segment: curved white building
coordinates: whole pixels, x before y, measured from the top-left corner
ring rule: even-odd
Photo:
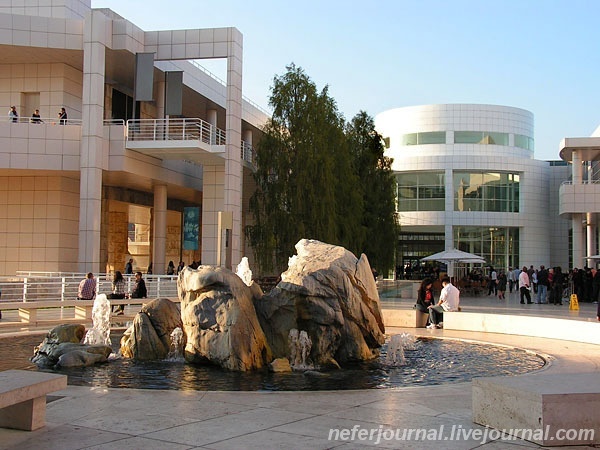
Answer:
[[[534,160],[534,118],[531,112],[518,108],[492,105],[462,104],[442,104],[407,107],[389,110],[377,115],[375,119],[377,129],[384,137],[388,145],[387,156],[393,158],[393,168],[397,178],[397,209],[401,226],[401,235],[398,248],[397,265],[414,264],[427,255],[453,247],[481,255],[494,267],[503,268],[533,264],[537,267],[550,262],[548,197],[549,181],[549,162]]]

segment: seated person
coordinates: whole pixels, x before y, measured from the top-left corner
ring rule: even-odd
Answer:
[[[449,277],[445,276],[441,281],[443,288],[440,294],[440,299],[437,305],[433,306],[429,306],[430,324],[426,328],[442,328],[443,316],[444,311],[458,311],[460,299],[460,292],[456,287],[451,284]]]
[[[429,314],[429,306],[434,306],[433,286],[433,282],[431,278],[425,278],[422,282],[418,291],[416,304],[415,305],[415,309],[425,314]]]
[[[147,296],[147,291],[145,283],[145,281],[142,277],[142,273],[138,271],[135,275],[135,285],[133,290],[131,293],[131,298],[146,298]]]
[[[96,280],[91,272],[87,274],[86,278],[81,281],[78,288],[78,293],[77,300],[93,300],[96,295]]]
[[[126,287],[124,277],[120,271],[115,271],[112,283],[112,293],[107,296],[108,299],[125,299],[125,289]],[[118,305],[118,314],[121,315],[124,313],[124,305]],[[114,305],[111,305],[111,313],[114,309]]]

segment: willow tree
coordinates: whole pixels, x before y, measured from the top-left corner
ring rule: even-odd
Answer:
[[[369,259],[371,266],[377,268],[381,273],[386,273],[394,268],[395,252],[399,229],[395,212],[395,181],[391,166],[392,160],[384,155],[385,150],[382,136],[376,132],[373,119],[361,110],[348,125],[346,131],[348,142],[353,154],[354,169],[361,181],[360,187],[364,208],[362,218],[362,225],[366,235],[362,249]]]
[[[361,197],[356,195],[343,197],[347,192],[355,189],[356,177],[352,170],[345,134],[345,123],[326,87],[319,92],[316,86],[302,69],[292,64],[286,68],[288,72],[274,78],[270,99],[273,115],[264,128],[264,136],[257,147],[255,181],[258,188],[249,201],[254,222],[246,231],[262,272],[285,270],[289,257],[294,254],[294,244],[301,238],[317,239],[332,244],[347,245],[353,243],[353,218],[342,217],[352,206],[342,203],[355,200],[360,203]],[[359,228],[360,221],[354,220]],[[339,183],[349,183],[345,187]]]

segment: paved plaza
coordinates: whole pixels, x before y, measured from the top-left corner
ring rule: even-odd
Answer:
[[[362,448],[459,449],[495,449],[542,448],[527,441],[498,439],[485,441],[472,432],[484,433],[485,428],[472,423],[471,382],[424,387],[411,387],[380,390],[299,392],[216,392],[127,390],[71,386],[48,397],[47,426],[34,432],[0,429],[0,449],[145,449],[239,449],[243,448],[278,449],[358,449]],[[442,330],[387,328],[387,334],[393,334],[405,331],[416,335],[466,339],[501,344],[528,349],[551,356],[549,363],[543,370],[544,374],[600,372],[600,346],[569,341],[498,334]],[[517,295],[511,294],[504,302],[487,295],[462,299],[463,308],[469,311],[494,312],[501,314],[534,314],[547,317],[561,317],[573,320],[595,320],[596,305],[581,303],[579,312],[570,312],[567,305],[520,305]],[[411,429],[438,430],[442,441],[386,439],[394,433],[399,436]],[[383,303],[384,308],[409,308],[413,301],[409,299],[385,299]],[[452,430],[463,430],[452,437]],[[523,376],[535,377],[536,373]]]

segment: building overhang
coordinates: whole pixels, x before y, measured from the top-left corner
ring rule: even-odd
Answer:
[[[600,160],[600,137],[581,137],[577,138],[565,138],[560,142],[559,155],[561,159],[568,162],[572,162],[573,152],[577,152],[578,155],[581,161],[595,161]]]
[[[221,165],[225,163],[225,153],[226,149],[225,145],[210,145],[205,143],[200,140],[163,140],[159,141],[143,140],[138,141],[130,140],[126,140],[126,149],[136,151],[142,154],[164,160],[185,160],[204,165]]]

